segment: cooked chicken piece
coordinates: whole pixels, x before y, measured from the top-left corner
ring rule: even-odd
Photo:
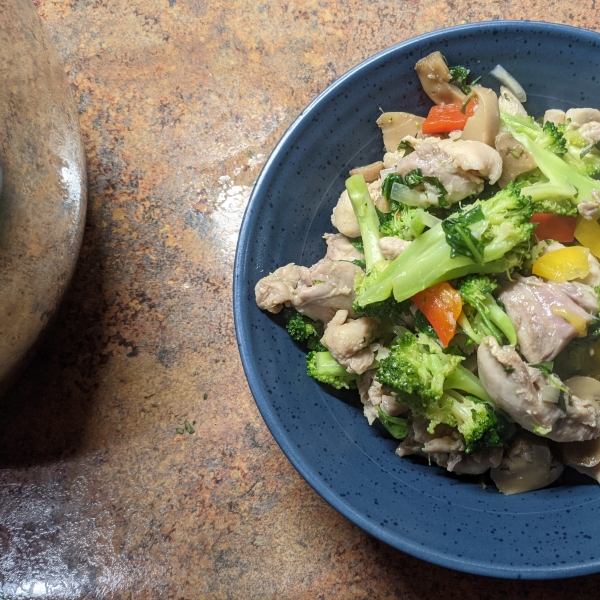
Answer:
[[[543,119],[544,124],[549,121],[556,125],[565,124],[566,122],[566,114],[564,111],[557,109],[549,109],[545,111]]]
[[[513,440],[509,449],[505,454],[499,466],[491,471],[490,476],[500,491],[505,494],[516,494],[543,488],[554,482],[560,475],[564,469],[563,465],[555,459],[548,445],[547,441],[540,437],[521,430]]]
[[[503,288],[499,295],[509,317],[516,329],[519,348],[527,360],[532,363],[538,363],[547,360],[553,360],[562,349],[574,338],[585,333],[586,328],[592,321],[591,315],[574,302],[558,284],[544,281],[536,277],[518,277]]]
[[[377,406],[381,403],[381,399],[377,394],[371,395],[371,388],[374,382],[374,378],[376,373],[376,369],[370,369],[365,372],[362,377],[357,383],[357,387],[361,401],[363,405],[363,412],[368,421],[371,426],[378,416]]]
[[[342,234],[351,238],[360,237],[360,229],[347,190],[344,190],[332,212],[331,221],[334,227]]]
[[[588,145],[594,144],[600,140],[600,122],[594,121],[590,121],[592,122],[585,123],[578,129],[578,133],[584,138]]]
[[[571,121],[570,122],[567,129],[577,129],[585,124],[593,121],[600,122],[600,110],[592,108],[571,108],[566,113],[566,119]]]
[[[502,174],[497,183],[503,189],[518,176],[533,169],[537,166],[534,160],[522,144],[515,139],[509,132],[502,132],[496,136],[495,142],[495,146],[502,159]]]
[[[590,252],[588,254],[588,260],[590,268],[590,271],[586,277],[574,280],[572,281],[585,284],[588,286],[595,287],[600,285],[600,263],[596,257]],[[552,242],[543,249],[542,254],[544,254],[566,247],[559,242]]]
[[[595,290],[590,286],[575,280],[574,281],[564,282],[553,284],[562,291],[576,304],[589,314],[594,315],[598,315],[598,296]]]
[[[331,216],[331,221],[334,226],[339,232],[348,237],[352,238],[360,236],[360,230],[347,190],[344,190],[340,196]],[[382,182],[378,180],[368,184],[369,193],[376,207],[383,212],[391,212],[388,204],[381,194],[381,188]]]
[[[380,238],[379,245],[383,255],[388,260],[393,260],[399,256],[410,244],[410,241],[406,241],[396,237],[390,236]]]
[[[416,455],[425,456],[429,454],[442,454],[447,457],[449,453],[457,453],[462,454],[465,449],[464,440],[462,436],[456,429],[442,423],[436,427],[433,435],[428,432],[427,429],[429,422],[425,419],[421,417],[416,417],[413,421],[409,434],[401,443],[395,452],[400,456]]]
[[[412,455],[416,455],[425,456],[421,451],[421,444],[415,440],[414,434],[414,430],[411,426],[411,429],[406,437],[400,444],[396,449],[396,453],[399,457],[403,457]]]
[[[444,424],[437,425],[432,436],[427,430],[429,424],[428,420],[422,417],[418,417],[413,420],[414,440],[421,444],[421,451],[426,454],[445,452],[446,453],[464,451],[466,447],[463,436],[456,429]]]
[[[354,280],[360,268],[348,261],[332,261],[328,259],[322,259],[309,269],[310,277],[297,287],[292,297],[290,304],[303,314],[313,319],[328,323],[338,310],[347,310],[353,317],[352,304],[355,298],[354,287]]]
[[[365,256],[356,248],[355,248],[347,237],[341,234],[337,234],[325,233],[323,237],[325,239],[327,246],[327,250],[325,258],[335,261],[346,260],[344,261],[363,260]]]
[[[503,449],[499,447],[497,448],[489,448],[468,454],[461,452],[439,453],[431,454],[431,457],[439,466],[444,467],[450,472],[454,472],[461,475],[478,475],[484,473],[491,468],[496,468],[501,462],[503,454]]]
[[[549,439],[562,442],[587,440],[600,436],[600,409],[594,399],[584,399],[572,394],[565,401],[564,411],[557,403],[544,400],[544,389],[549,383],[539,369],[526,365],[512,346],[501,347],[491,335],[485,339],[478,349],[478,374],[484,388],[496,406],[507,413],[519,424],[528,431],[544,435]]]
[[[483,189],[483,179],[465,171],[457,165],[452,157],[440,148],[438,138],[429,138],[422,140],[410,138],[415,147],[414,151],[401,159],[397,167],[397,172],[403,175],[414,169],[421,169],[422,175],[437,177],[448,192],[446,199],[450,204],[455,203],[471,195],[480,193]],[[431,204],[437,204],[437,197],[432,197]]]
[[[361,374],[368,370],[374,360],[374,348],[369,346],[372,340],[375,322],[372,318],[363,317],[356,319],[348,319],[348,310],[339,310],[326,326],[321,342],[330,352],[336,361],[347,368],[347,372]]]
[[[499,109],[503,112],[512,115],[519,115],[524,117],[528,116],[527,112],[521,103],[510,89],[502,85],[500,86],[499,103]]]
[[[600,207],[600,192],[594,188],[591,192],[591,199],[582,201],[577,205],[577,209],[580,215],[587,220],[591,220],[597,218]]]
[[[383,159],[384,169],[395,167],[400,161],[405,154],[404,150],[399,150],[401,151],[387,152],[385,153]]]
[[[278,269],[260,280],[255,287],[255,292],[257,305],[263,310],[276,314],[280,312],[286,303],[290,303],[294,292],[300,283],[310,279],[309,269],[292,263]]]
[[[494,184],[500,177],[502,173],[502,159],[497,150],[488,145],[481,142],[468,140],[459,140],[443,139],[438,142],[439,147],[451,157],[454,165],[465,171],[473,172],[478,176],[488,179],[490,184]]]
[[[349,261],[362,258],[362,254],[352,246],[345,236],[338,234],[325,234],[324,238],[328,246],[326,256],[310,268],[296,265],[292,263],[280,268],[258,281],[255,287],[256,302],[260,308],[276,314],[285,306],[292,306],[310,318],[320,320],[326,323],[334,316],[337,310],[348,310],[353,317],[352,304],[354,300],[354,280],[360,268]]]

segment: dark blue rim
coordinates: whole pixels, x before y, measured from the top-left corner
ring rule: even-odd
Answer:
[[[276,425],[277,419],[272,406],[262,400],[259,376],[249,369],[252,357],[247,349],[251,333],[249,325],[242,320],[242,306],[244,302],[244,284],[248,277],[244,262],[245,250],[248,244],[250,213],[253,205],[266,189],[274,176],[271,172],[272,165],[283,157],[293,144],[293,140],[297,130],[310,119],[314,108],[326,99],[334,97],[339,87],[367,66],[375,66],[386,58],[399,50],[410,51],[422,42],[437,37],[443,32],[445,37],[452,38],[482,29],[487,30],[517,31],[524,26],[539,32],[553,32],[564,35],[575,33],[582,41],[598,42],[600,37],[598,33],[567,25],[523,20],[519,21],[493,21],[463,25],[433,31],[397,44],[367,59],[344,74],[316,97],[297,117],[277,144],[262,169],[249,199],[240,230],[234,264],[233,294],[234,323],[241,360],[249,386],[259,410],[271,433],[283,452],[306,482],[329,504],[352,522],[371,535],[389,545],[420,559],[451,569],[477,575],[510,579],[555,579],[588,575],[598,572],[597,565],[580,565],[548,568],[538,567],[527,569],[505,568],[485,562],[467,561],[437,551],[434,547],[424,548],[396,535],[391,535],[384,529],[375,526],[345,500],[328,488],[316,471],[304,462],[285,434]]]

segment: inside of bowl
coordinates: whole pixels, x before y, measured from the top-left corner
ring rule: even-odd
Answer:
[[[331,212],[341,192],[349,169],[381,159],[383,148],[376,120],[381,111],[408,111],[425,116],[431,103],[423,93],[413,69],[417,59],[439,49],[451,64],[465,64],[488,87],[500,88],[488,72],[499,63],[519,81],[529,95],[526,107],[531,115],[540,116],[547,108],[600,107],[600,55],[598,51],[599,35],[571,28],[537,23],[494,23],[445,30],[400,44],[363,63],[324,92],[290,128],[270,158],[254,190],[240,235],[235,278],[235,317],[242,359],[254,397],[273,435],[297,469],[326,500],[365,530],[395,547],[439,564],[476,573],[508,577],[557,577],[595,572],[600,564],[600,555],[588,540],[600,533],[595,514],[600,498],[600,487],[574,476],[558,486],[518,496],[502,496],[494,487],[485,489],[473,478],[464,481],[420,460],[401,459],[393,453],[398,444],[368,424],[357,401],[347,394],[333,394],[306,376],[304,355],[276,320],[256,308],[253,287],[262,276],[289,262],[310,266],[326,253],[322,233],[334,231],[330,221]]]

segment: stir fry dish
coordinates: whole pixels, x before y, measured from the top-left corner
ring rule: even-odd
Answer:
[[[600,110],[592,108],[552,109],[541,115],[527,115],[525,91],[501,65],[490,73],[499,81],[499,92],[479,85],[465,66],[450,67],[439,51],[417,61],[415,69],[424,91],[434,103],[426,117],[400,112],[385,112],[378,117],[385,151],[381,160],[352,169],[330,219],[337,233],[325,233],[326,256],[310,267],[287,264],[260,280],[255,287],[257,305],[265,311],[284,314],[288,333],[306,349],[307,374],[325,386],[358,391],[369,424],[377,423],[400,442],[396,452],[400,457],[416,455],[459,475],[488,475],[501,492],[510,494],[539,489],[558,481],[566,465],[600,482],[600,323],[598,302],[600,289]]]

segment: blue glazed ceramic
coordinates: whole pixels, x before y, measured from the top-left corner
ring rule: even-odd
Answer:
[[[310,266],[325,254],[322,233],[333,230],[329,219],[350,168],[381,159],[382,139],[375,122],[381,110],[400,110],[425,115],[431,103],[423,93],[413,69],[416,60],[438,49],[454,64],[464,64],[482,77],[482,84],[499,88],[487,73],[499,62],[522,83],[527,93],[529,114],[540,115],[549,107],[600,106],[600,34],[544,23],[495,21],[442,30],[401,43],[363,62],[328,88],[301,113],[274,150],[254,187],[240,233],[234,274],[234,307],[237,336],[243,365],[256,403],[278,444],[303,477],[329,503],[358,526],[389,545],[420,558],[453,569],[490,576],[533,579],[567,577],[600,571],[600,487],[592,481],[575,477],[559,486],[517,496],[506,496],[417,461],[395,456],[396,443],[368,425],[355,395],[334,395],[306,376],[304,355],[276,320],[256,307],[253,287],[261,277],[289,262]]]

